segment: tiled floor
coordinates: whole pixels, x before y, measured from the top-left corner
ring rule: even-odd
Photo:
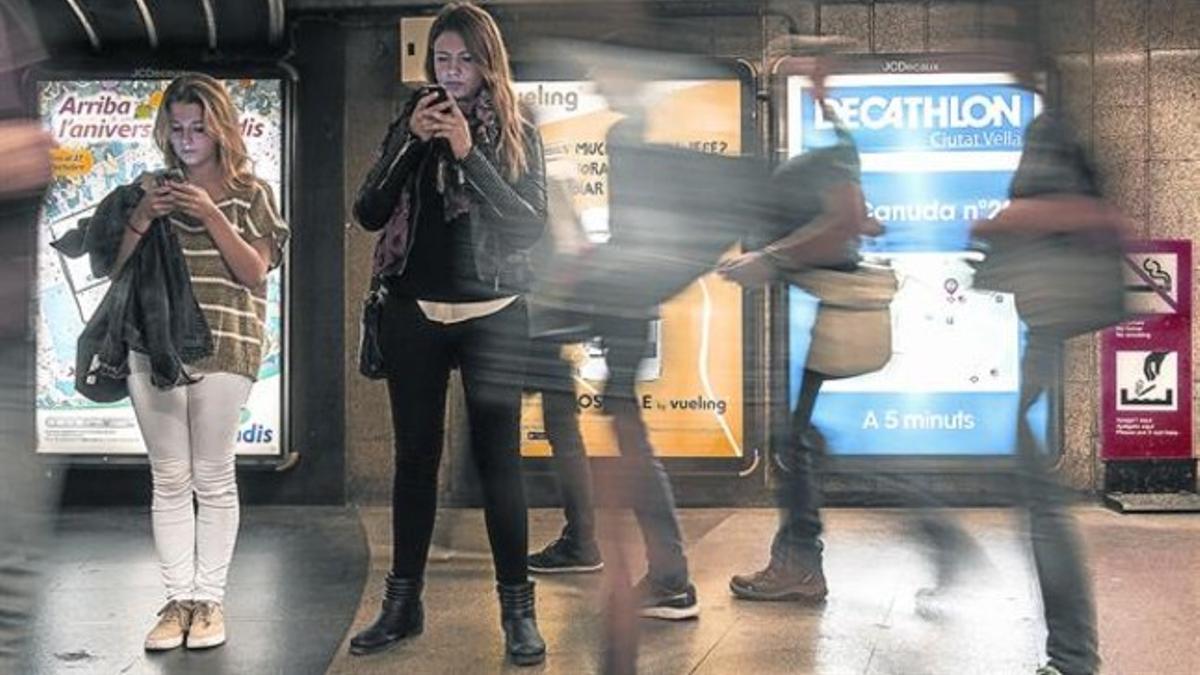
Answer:
[[[212,673],[260,674],[489,673],[517,670],[504,664],[491,565],[479,511],[443,512],[457,557],[429,564],[426,633],[383,654],[354,658],[345,653],[347,637],[375,615],[390,551],[388,510],[367,508],[358,515],[343,509],[246,508],[229,591],[230,642],[217,650],[145,655],[140,642],[162,599],[145,511],[108,509],[64,514],[57,553],[48,568],[46,613],[37,626],[37,673]],[[1030,674],[1039,662],[1044,631],[1020,518],[1003,508],[954,511],[979,541],[984,555],[974,562],[961,592],[936,607],[918,606],[914,593],[930,581],[930,566],[907,530],[910,510],[826,510],[829,600],[823,607],[737,602],[727,593],[728,576],[761,566],[777,516],[766,509],[700,509],[681,512],[691,567],[703,608],[700,620],[680,623],[641,621],[640,673],[790,673],[905,675],[977,673],[983,675]],[[1097,596],[1105,673],[1121,675],[1191,675],[1200,671],[1200,515],[1120,515],[1091,506],[1076,511],[1088,546]],[[540,623],[550,651],[546,665],[523,672],[584,674],[598,672],[602,575],[543,578],[538,587]],[[538,546],[554,536],[560,524],[556,511],[531,512],[531,545]],[[640,546],[632,530],[631,549],[639,572]]]
[[[687,510],[681,513],[691,566],[704,611],[698,621],[677,624],[642,620],[640,673],[794,673],[900,675],[977,673],[981,675],[1031,674],[1039,663],[1044,631],[1021,519],[1004,508],[953,512],[979,540],[984,555],[974,563],[961,592],[935,607],[918,606],[914,593],[931,581],[925,554],[907,533],[911,511],[828,509],[826,565],[832,593],[824,607],[736,602],[727,591],[728,576],[761,566],[777,516],[772,510]],[[1200,516],[1122,515],[1086,506],[1076,511],[1088,546],[1097,593],[1104,672],[1125,675],[1190,675],[1200,671],[1200,633],[1194,626],[1200,606]],[[384,654],[353,658],[340,651],[330,673],[485,673],[516,669],[504,665],[490,563],[485,555],[431,564],[426,594],[427,626],[425,634]],[[601,578],[596,576],[543,578],[538,585],[540,622],[550,650],[546,664],[533,672],[584,674],[597,671]],[[362,515],[373,547],[372,572],[355,627],[369,621],[377,609],[388,553],[387,510],[365,510]],[[454,531],[456,546],[479,554],[485,550],[480,513],[465,512]],[[535,546],[550,538],[560,525],[555,511],[535,511],[531,516],[531,539]]]
[[[131,675],[146,673],[192,674],[317,675],[325,671],[355,609],[367,568],[367,549],[357,515],[350,509],[318,508],[244,508],[238,545],[230,575],[226,604],[229,641],[224,647],[201,651],[175,650],[154,655],[143,652],[142,641],[164,599],[149,529],[150,519],[147,509],[101,509],[61,513],[54,554],[46,567],[46,594],[35,634],[35,674]]]

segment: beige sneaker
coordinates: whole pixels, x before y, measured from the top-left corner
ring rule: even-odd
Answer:
[[[149,651],[158,651],[174,649],[183,644],[191,620],[193,609],[191,602],[171,600],[156,614],[159,618],[157,623],[147,636],[143,647]]]
[[[223,644],[226,640],[225,625],[221,603],[210,601],[197,601],[195,605],[189,630],[187,634],[186,647],[190,649],[198,649],[214,647]]]

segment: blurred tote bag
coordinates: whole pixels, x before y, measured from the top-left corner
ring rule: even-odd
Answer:
[[[806,368],[831,377],[851,377],[876,371],[885,366],[892,356],[890,306],[899,285],[891,267],[861,263],[856,269],[847,271],[833,269],[811,268],[789,273],[788,281],[818,298],[820,303],[813,327]]]
[[[989,238],[986,258],[977,265],[974,286],[1014,294],[1018,314],[1031,331],[1055,336],[1064,339],[1091,332],[1119,323],[1126,318],[1123,266],[1123,249],[1117,236],[1103,231],[1081,234],[1056,234],[1048,236],[1010,236]]]

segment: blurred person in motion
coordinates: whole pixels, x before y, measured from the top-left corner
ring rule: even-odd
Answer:
[[[1054,365],[1064,339],[1104,327],[1123,311],[1097,310],[1106,295],[1120,303],[1124,293],[1119,260],[1121,243],[1130,228],[1121,214],[1102,198],[1099,182],[1090,160],[1060,112],[1049,108],[1033,119],[1026,131],[1023,153],[1010,187],[1010,204],[993,218],[973,224],[972,236],[985,242],[989,257],[1020,256],[1021,278],[1000,279],[995,285],[984,274],[988,260],[977,276],[976,285],[1015,292],[1019,317],[1029,326],[1022,357],[1018,415],[1016,500],[1028,511],[1031,545],[1047,629],[1046,651],[1049,662],[1037,671],[1041,675],[1093,675],[1099,666],[1095,608],[1082,545],[1069,506],[1073,494],[1054,477],[1054,458],[1045,452],[1031,426],[1027,414],[1053,385]],[[1065,286],[1081,299],[1047,317],[1038,308],[1039,289]],[[1084,259],[1078,274],[1064,276],[1061,267]],[[999,267],[990,276],[1005,276]]]
[[[154,542],[167,601],[143,644],[148,651],[212,648],[226,642],[225,592],[240,522],[235,445],[241,411],[258,376],[263,354],[268,272],[281,263],[289,232],[267,183],[255,175],[241,133],[239,114],[223,84],[209,75],[191,72],[169,82],[154,120],[153,137],[167,168],[113,189],[78,229],[52,244],[69,257],[88,253],[94,275],[108,277],[112,283],[78,341],[76,390],[94,400],[108,403],[129,396],[148,454],[152,487],[151,520]]]
[[[53,487],[41,469],[34,447],[33,343],[30,328],[30,302],[33,290],[37,216],[43,188],[51,177],[51,138],[36,121],[28,119],[30,109],[20,95],[20,73],[45,57],[28,5],[18,0],[5,0],[0,3],[0,281],[0,527],[0,673],[24,672],[33,617],[40,561],[43,556]]]
[[[590,338],[591,322],[580,312],[539,307],[534,298],[530,300],[531,331],[536,337],[532,342],[526,385],[527,390],[540,394],[544,430],[551,449],[553,467],[563,508],[565,523],[560,535],[539,551],[529,554],[530,573],[555,574],[600,572],[604,566],[597,539],[591,472],[580,428],[573,367],[563,351]],[[577,171],[575,164],[565,159],[554,161],[547,157],[547,195],[548,217],[546,233],[534,251],[535,273],[540,273],[552,263],[555,256],[577,256],[591,246],[572,200],[573,190],[578,186],[571,176]]]
[[[858,268],[860,236],[881,234],[879,224],[868,217],[861,187],[861,167],[856,142],[825,103],[825,79],[832,56],[824,53],[829,46],[814,38],[794,38],[779,47],[800,55],[790,58],[791,71],[811,79],[814,104],[824,106],[826,118],[834,122],[836,141],[831,145],[814,149],[789,159],[778,167],[769,184],[779,215],[757,235],[769,244],[749,247],[753,250],[726,262],[718,271],[726,278],[753,289],[787,278],[788,273],[814,268],[853,272]],[[831,377],[813,365],[811,350],[789,423],[772,432],[778,435],[772,445],[778,474],[777,499],[782,514],[771,548],[767,567],[753,574],[732,576],[730,590],[737,597],[744,600],[821,602],[828,595],[823,568],[819,490],[814,475],[814,456],[820,440],[810,421],[821,385]]]
[[[462,373],[471,437],[471,451],[482,483],[487,530],[493,557],[507,657],[520,666],[543,662],[546,648],[536,623],[534,589],[527,570],[527,509],[520,470],[519,431],[523,363],[528,351],[528,318],[523,294],[530,281],[529,250],[545,229],[546,201],[542,145],[538,131],[517,104],[508,57],[497,23],[485,12],[472,4],[452,3],[442,9],[431,27],[425,66],[427,79],[441,88],[421,90],[390,127],[377,160],[363,182],[353,210],[364,229],[381,232],[376,249],[374,273],[386,291],[379,335],[391,403],[396,455],[393,495],[393,557],[381,612],[372,624],[351,639],[351,654],[375,653],[424,630],[421,595],[436,511],[437,473],[443,446],[445,397],[450,370],[457,366]]]

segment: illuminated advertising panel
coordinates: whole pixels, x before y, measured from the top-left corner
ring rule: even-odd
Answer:
[[[660,318],[652,327],[648,356],[640,365],[638,393],[650,438],[660,457],[739,458],[743,456],[743,306],[741,287],[707,274],[660,308]],[[548,163],[565,160],[575,166],[575,205],[588,237],[597,243],[606,240],[608,231],[607,158],[604,143],[608,128],[619,119],[587,81],[551,80],[518,82],[518,95],[536,110]],[[649,141],[686,147],[705,152],[734,155],[742,153],[742,81],[735,79],[699,79],[656,82],[650,86],[647,133]],[[564,348],[573,365],[582,436],[589,455],[615,455],[617,450],[609,418],[603,414],[603,390],[607,372],[602,346],[594,341]],[[527,456],[548,456],[550,450],[543,426],[539,395],[526,395],[522,415],[522,453]]]
[[[162,156],[152,137],[153,125],[168,79],[75,79],[39,81],[38,97],[40,117],[60,147],[54,153],[54,174],[40,214],[38,250],[36,408],[38,452],[52,454],[107,455],[144,454],[145,449],[129,399],[107,405],[92,402],[75,391],[76,340],[108,290],[109,279],[92,277],[88,258],[68,259],[48,245],[76,226],[81,218],[90,216],[100,201],[116,187],[133,182],[142,173],[163,168]],[[269,275],[264,355],[258,378],[241,413],[236,452],[243,455],[278,455],[282,453],[283,393],[283,273],[278,268]],[[278,200],[283,196],[284,144],[284,82],[279,79],[240,79],[224,81],[241,116],[243,135],[257,175],[269,184]]]
[[[870,213],[885,226],[885,234],[864,244],[865,257],[889,263],[898,275],[899,289],[892,306],[893,356],[884,369],[859,377],[830,381],[822,389],[812,418],[833,454],[919,456],[1012,454],[1015,448],[1022,331],[1012,296],[973,288],[973,261],[982,257],[968,248],[971,221],[992,216],[1007,203],[1009,185],[1020,158],[1025,128],[1041,108],[1036,93],[1016,86],[1010,76],[999,73],[938,73],[852,74],[829,77],[829,108],[853,136],[861,153],[864,191]],[[833,142],[833,125],[812,97],[808,80],[794,75],[786,80],[788,156]],[[789,401],[796,402],[817,304],[812,297],[794,288],[789,291]],[[1047,403],[1043,400],[1031,413],[1034,430],[1043,436],[1047,427]]]

